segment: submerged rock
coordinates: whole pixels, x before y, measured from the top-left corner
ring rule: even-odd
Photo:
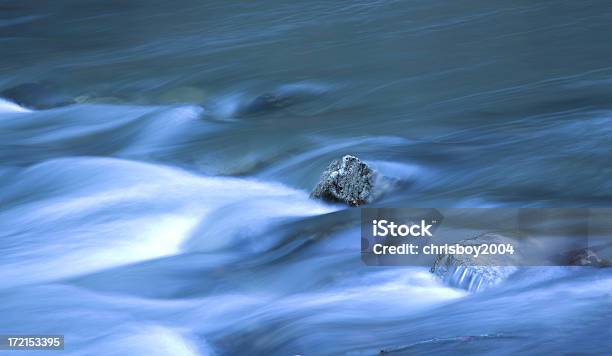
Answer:
[[[579,250],[571,251],[568,255],[567,261],[569,265],[576,266],[582,266],[599,267],[599,268],[612,266],[612,261],[601,258],[596,252],[591,249],[587,248]]]
[[[280,86],[269,92],[257,96],[240,107],[238,111],[238,115],[257,115],[276,111],[315,99],[327,91],[326,87],[313,83],[307,83],[296,83]]]
[[[39,83],[26,83],[15,86],[0,92],[0,97],[10,100],[22,106],[33,109],[47,109],[69,105],[75,103],[74,99],[64,93],[53,84],[45,82]]]
[[[519,264],[520,255],[516,254],[510,255],[498,255],[500,254],[479,255],[477,258],[471,255],[461,254],[440,254],[436,258],[430,272],[436,275],[445,281],[449,285],[471,291],[477,291],[482,290],[499,283],[515,272]],[[489,233],[461,241],[458,243],[465,246],[469,245],[493,244],[509,244],[516,245],[516,239],[495,233]]]
[[[319,182],[311,193],[311,197],[321,199],[332,202],[342,202],[352,206],[357,206],[370,203],[374,197],[373,191],[376,174],[368,165],[360,160],[356,157],[349,155],[345,155],[342,159],[333,161],[322,174]]]
[[[250,102],[244,107],[243,112],[245,114],[256,114],[268,111],[278,110],[289,106],[295,103],[295,99],[288,95],[275,94],[271,93],[267,93],[257,97]]]

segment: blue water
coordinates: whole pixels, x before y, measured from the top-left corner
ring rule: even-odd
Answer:
[[[198,2],[61,0],[47,3],[28,1],[0,1],[0,92],[27,82],[49,83],[43,97],[68,99],[69,103],[46,108],[5,96],[0,104],[0,334],[65,334],[66,355],[379,355],[450,354],[609,354],[612,349],[612,270],[560,267],[522,268],[496,287],[475,293],[452,287],[421,267],[374,268],[362,265],[359,252],[359,211],[310,199],[308,194],[331,159],[353,153],[399,183],[376,203],[384,207],[610,207],[612,200],[612,54],[608,41],[612,28],[612,5],[607,1],[390,1]],[[255,110],[252,101],[266,92],[291,98],[289,105]]]

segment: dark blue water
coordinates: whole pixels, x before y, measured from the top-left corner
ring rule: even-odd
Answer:
[[[612,350],[612,271],[583,268],[522,268],[499,286],[475,294],[448,286],[423,268],[375,268],[363,266],[359,257],[358,210],[313,201],[307,196],[330,159],[353,153],[402,184],[376,202],[382,206],[480,207],[610,207],[612,200],[612,4],[608,1],[371,1],[298,1],[283,3],[276,1],[49,1],[0,1],[0,92],[33,81],[41,94],[4,95],[0,103],[0,334],[65,334],[67,354],[138,355],[356,355],[471,354],[606,354]],[[288,99],[279,105],[263,105],[255,98],[267,93]]]

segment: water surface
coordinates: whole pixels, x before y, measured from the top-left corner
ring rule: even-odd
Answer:
[[[423,268],[371,268],[359,261],[358,210],[311,200],[307,196],[330,159],[353,153],[402,184],[376,203],[381,206],[440,207],[610,207],[612,187],[612,51],[608,42],[612,28],[612,5],[607,1],[292,1],[58,1],[4,1],[0,3],[0,92],[25,83],[44,83],[44,95],[72,103],[42,110],[7,97],[0,99],[0,219],[1,333],[64,333],[68,354],[287,355],[348,355],[460,353],[607,353],[612,347],[612,272],[577,268],[528,268],[493,289],[474,294],[447,286]],[[291,98],[286,106],[248,110],[254,99],[268,93]]]

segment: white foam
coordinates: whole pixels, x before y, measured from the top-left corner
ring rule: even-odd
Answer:
[[[181,247],[197,226],[201,232],[212,228],[220,242],[242,241],[234,239],[236,234],[248,234],[250,226],[265,225],[267,220],[324,213],[332,209],[309,199],[306,193],[277,184],[270,184],[246,179],[201,177],[179,169],[124,160],[103,158],[69,158],[49,161],[25,170],[6,183],[0,195],[0,201],[7,208],[0,212],[0,238],[3,242],[0,247],[0,276],[12,284],[16,284],[77,275],[122,265],[175,254],[181,251]],[[243,220],[228,219],[215,224],[215,219],[204,220],[217,211],[229,214],[235,213]],[[250,201],[266,201],[266,206],[257,205],[250,209],[239,210],[231,207]],[[211,243],[207,250],[214,250],[215,244]],[[275,203],[282,208],[274,209]]]
[[[30,112],[32,111],[19,105],[15,103],[2,98],[0,98],[0,113],[3,112]]]
[[[121,353],[127,355],[158,355],[162,356],[169,355],[194,356],[200,355],[204,356],[213,354],[211,350],[206,350],[202,353],[198,352],[197,342],[186,337],[176,330],[156,325],[138,325],[127,332],[123,331],[120,335],[113,335],[107,338],[106,343],[97,347],[112,353]],[[106,353],[98,349],[96,353]]]

